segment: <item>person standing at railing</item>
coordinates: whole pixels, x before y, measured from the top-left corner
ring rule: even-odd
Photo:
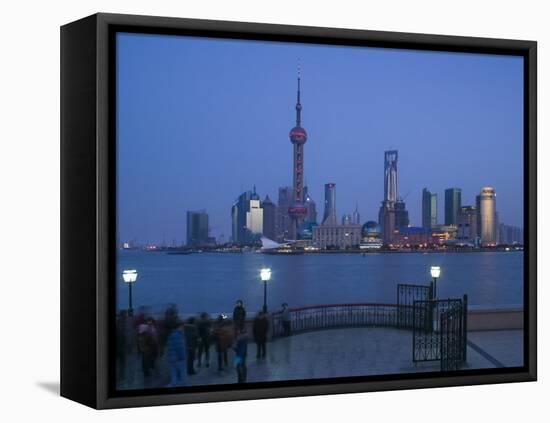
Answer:
[[[287,303],[282,303],[281,317],[283,329],[283,336],[288,336],[290,335],[291,327],[291,323],[290,310]]]
[[[257,350],[256,358],[258,359],[266,357],[266,346],[267,336],[269,328],[269,322],[267,318],[266,313],[260,311],[255,318],[253,324],[253,332],[254,340],[256,344]]]

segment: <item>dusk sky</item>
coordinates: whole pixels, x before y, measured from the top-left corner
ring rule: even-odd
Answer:
[[[398,192],[405,200],[413,226],[421,226],[421,191],[425,187],[439,195],[438,224],[444,221],[444,188],[462,187],[462,205],[473,205],[482,185],[495,187],[500,223],[523,226],[523,61],[521,57],[234,40],[158,35],[121,34],[117,35],[117,157],[118,233],[121,241],[135,239],[140,243],[185,240],[187,210],[205,209],[210,217],[211,236],[231,236],[231,205],[239,194],[256,186],[262,200],[267,193],[275,203],[279,186],[292,185],[292,146],[287,135],[295,123],[296,71],[299,59],[302,69],[302,125],[308,133],[304,156],[305,181],[322,217],[325,182],[336,182],[337,216],[354,211],[357,202],[362,221],[376,220],[383,195],[383,161],[385,149],[398,149]]]

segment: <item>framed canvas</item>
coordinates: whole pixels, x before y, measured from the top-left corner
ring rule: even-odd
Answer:
[[[527,381],[536,380],[536,42],[525,41],[106,14],[97,14],[61,27],[61,395],[95,408],[107,408]]]

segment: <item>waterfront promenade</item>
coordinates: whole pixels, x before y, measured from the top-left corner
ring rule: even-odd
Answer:
[[[248,382],[271,381],[341,377],[440,371],[440,361],[413,364],[411,354],[412,332],[404,329],[362,327],[364,328],[345,328],[306,332],[282,338],[276,338],[267,344],[267,357],[262,360],[256,360],[256,347],[253,341],[249,341],[247,362],[248,372]],[[468,333],[467,361],[465,369],[473,369],[521,366],[523,359],[523,330],[495,330],[493,331],[472,331]],[[195,366],[197,375],[187,376],[188,385],[232,384],[236,382],[237,376],[233,363],[233,352],[229,351],[229,366],[218,372],[215,348],[211,347],[210,368]],[[158,360],[156,373],[150,385],[144,385],[139,356],[135,354],[129,358],[127,375],[134,375],[121,382],[119,388],[126,389],[149,387],[163,387],[169,384],[169,370],[164,358]]]

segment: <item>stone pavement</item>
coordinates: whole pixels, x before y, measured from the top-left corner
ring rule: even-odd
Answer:
[[[248,372],[248,382],[357,376],[433,371],[439,371],[440,362],[419,363],[416,367],[412,361],[412,331],[392,328],[367,328],[332,329],[298,334],[285,338],[279,338],[267,344],[267,357],[261,361],[256,359],[256,347],[253,341],[249,343],[247,364]],[[523,331],[519,330],[495,331],[469,332],[469,338],[467,368],[472,369],[522,365]],[[229,352],[228,367],[221,371],[217,370],[217,357],[215,348],[211,348],[210,367],[196,367],[197,375],[187,376],[189,385],[227,384],[236,383],[237,377],[233,364],[233,351]],[[155,387],[166,386],[169,381],[167,364],[161,359],[158,364],[158,373],[152,382],[145,387]],[[144,387],[139,364],[136,357],[130,366],[134,368],[135,380],[122,383],[120,389]]]

